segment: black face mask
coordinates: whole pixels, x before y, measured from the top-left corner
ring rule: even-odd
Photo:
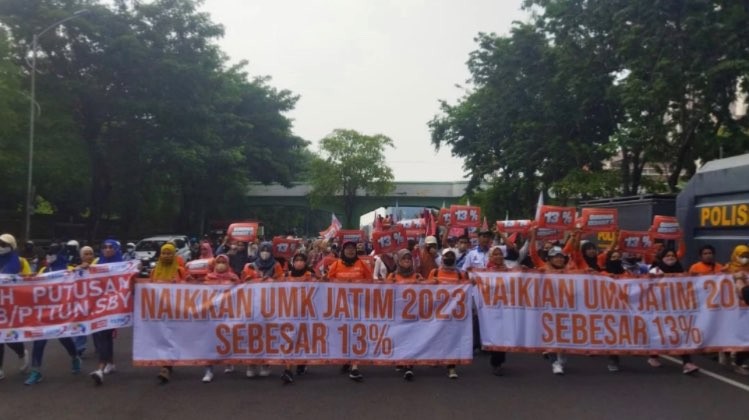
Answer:
[[[443,258],[443,260],[442,260],[444,265],[450,267],[454,265],[455,263],[455,259],[453,258]]]

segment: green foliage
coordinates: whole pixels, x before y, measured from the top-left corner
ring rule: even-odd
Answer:
[[[45,34],[39,41],[38,56],[37,99],[43,112],[37,124],[38,153],[35,162],[36,193],[51,204],[59,216],[88,216],[89,236],[96,236],[100,220],[118,219],[126,234],[138,231],[172,229],[198,232],[207,220],[237,213],[243,201],[244,191],[249,181],[289,183],[307,167],[306,142],[293,134],[290,120],[284,114],[294,108],[297,97],[288,91],[273,88],[268,77],[249,77],[245,62],[231,67],[216,43],[224,29],[198,10],[199,0],[158,0],[151,2],[119,0],[112,3],[95,0],[9,0],[0,4],[0,22],[12,32],[11,64],[23,63],[32,35],[53,22],[85,7],[90,11]],[[22,181],[18,174],[10,174],[11,186]],[[17,117],[10,120],[26,129]],[[11,155],[17,160],[21,149]]]
[[[312,189],[310,199],[313,206],[318,207],[324,202],[330,200],[340,200],[344,209],[345,225],[351,226],[357,192],[375,196],[380,196],[391,192],[394,188],[392,171],[385,160],[384,151],[385,147],[393,147],[393,140],[381,134],[369,136],[361,134],[353,130],[338,129],[320,141],[320,155],[311,162],[310,169]]]

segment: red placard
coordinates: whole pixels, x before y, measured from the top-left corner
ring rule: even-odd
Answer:
[[[555,241],[559,240],[564,239],[564,232],[556,229],[544,228],[538,228],[536,231],[536,240],[547,241]]]
[[[451,216],[450,209],[445,208],[441,208],[437,219],[437,226],[445,226],[451,222]]]
[[[407,247],[407,237],[406,230],[401,226],[399,226],[390,230],[384,231],[373,232],[372,237],[373,246],[375,254],[391,253]]]
[[[230,238],[230,239],[242,242],[252,242],[256,240],[259,226],[258,223],[234,223],[229,226],[227,230],[227,234]]]
[[[365,243],[366,233],[362,230],[340,230],[338,233],[338,238],[341,245],[346,242]]]
[[[296,238],[288,239],[289,238],[278,236],[280,237],[274,237],[272,241],[273,251],[273,256],[276,258],[283,258],[287,260],[291,259],[301,244],[301,239]]]
[[[189,261],[185,265],[186,270],[193,276],[204,276],[209,273],[212,269],[213,265],[213,258],[207,258],[205,259],[198,259]]]
[[[509,233],[526,233],[530,229],[532,222],[531,220],[507,220],[505,221],[496,221],[496,227],[498,232]]]
[[[621,231],[619,235],[619,250],[624,253],[637,254],[641,254],[649,252],[652,250],[653,242],[650,232],[646,231]]]
[[[671,216],[662,216],[658,215],[654,217],[652,225],[650,229],[651,236],[653,239],[676,240],[680,239],[683,236],[677,219]]]
[[[407,219],[400,220],[396,223],[406,229],[423,229],[427,226],[424,218],[415,218],[413,219]]]
[[[464,228],[473,227],[479,227],[481,224],[481,211],[480,207],[472,206],[453,205],[450,207],[451,223],[451,227],[460,227]]]
[[[539,228],[546,228],[564,231],[565,230],[571,230],[575,228],[576,209],[573,207],[560,207],[543,205],[540,210],[537,222]]]
[[[584,232],[610,232],[618,229],[618,210],[614,208],[583,208],[580,223],[581,227]]]
[[[424,235],[424,231],[419,229],[406,229],[406,234],[407,240],[411,240],[412,239],[416,241],[418,243],[419,240],[422,235]]]
[[[448,233],[449,238],[450,237],[454,237],[458,238],[462,236],[467,234],[465,228],[455,228],[451,227]]]

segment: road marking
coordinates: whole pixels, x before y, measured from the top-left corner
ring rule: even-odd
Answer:
[[[732,379],[713,372],[702,368],[700,368],[699,372],[715,379],[743,390],[749,392],[749,385]],[[679,360],[670,356],[660,355],[660,357],[676,364],[682,365],[682,362]]]

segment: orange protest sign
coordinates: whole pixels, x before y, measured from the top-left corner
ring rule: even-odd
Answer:
[[[621,231],[619,235],[619,248],[621,252],[633,254],[642,254],[651,251],[653,242],[649,231]]]
[[[560,230],[570,230],[574,229],[575,225],[576,209],[573,207],[561,207],[544,205],[540,207],[539,216],[537,222],[539,228],[546,228]]]
[[[465,228],[472,227],[479,227],[481,224],[481,211],[480,207],[474,206],[452,205],[449,210],[451,217],[450,219],[451,223],[451,227],[461,227]]]
[[[530,220],[507,220],[503,221],[496,221],[496,228],[498,232],[507,233],[526,233],[529,229],[531,225],[532,221]]]
[[[441,208],[437,219],[437,226],[444,226],[450,223],[451,221],[451,217],[450,210],[446,208]]]
[[[682,238],[682,233],[678,221],[675,217],[656,215],[654,218],[650,231],[652,239],[676,240]]]
[[[618,210],[614,208],[583,208],[580,223],[581,227],[584,232],[602,232],[615,231],[618,227]]]
[[[366,233],[362,230],[340,230],[338,233],[338,238],[340,243],[342,244],[346,242],[365,243]]]
[[[373,232],[372,237],[373,247],[376,254],[391,253],[407,247],[407,237],[406,230],[401,226],[385,231],[379,231]]]
[[[251,242],[256,240],[257,236],[258,227],[259,227],[258,223],[235,223],[231,224],[227,230],[227,234],[231,239],[236,240],[242,242]]]
[[[564,237],[564,232],[555,229],[543,228],[539,228],[536,232],[536,240],[547,241],[553,241],[562,240]]]
[[[301,244],[301,239],[294,238],[290,239],[283,237],[279,236],[273,238],[272,242],[273,250],[273,256],[277,258],[279,257],[284,258],[287,260],[291,259]]]
[[[412,239],[418,242],[420,237],[424,235],[424,231],[419,229],[406,229],[406,234],[407,240],[412,240]]]

